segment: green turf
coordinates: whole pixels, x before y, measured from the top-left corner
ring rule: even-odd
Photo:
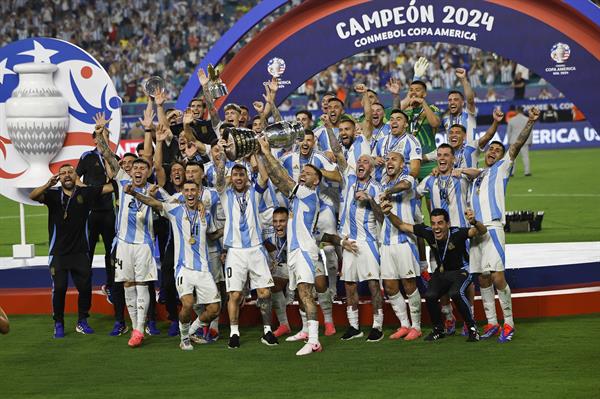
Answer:
[[[588,149],[541,151],[534,151],[530,153],[533,177],[523,177],[521,160],[517,160],[517,173],[509,182],[507,194],[507,210],[544,210],[543,231],[535,233],[516,233],[507,235],[507,243],[600,241],[600,212],[597,207],[600,200],[600,178],[595,166],[600,153],[600,148]],[[0,196],[0,256],[12,256],[12,245],[19,242],[18,204]],[[48,245],[47,220],[45,207],[32,207],[26,206],[27,242],[36,244],[36,255],[47,255]],[[101,252],[101,244],[97,249],[97,253]]]
[[[52,320],[47,316],[12,316],[12,333],[0,337],[0,394],[2,398],[107,397],[179,398],[184,397],[264,398],[269,397],[292,398],[408,398],[462,398],[472,396],[491,398],[524,397],[600,397],[600,341],[596,332],[600,330],[600,316],[584,316],[517,321],[517,333],[513,342],[501,345],[493,340],[466,344],[463,337],[455,336],[433,343],[422,341],[408,342],[385,340],[369,344],[361,340],[340,342],[340,333],[333,337],[321,337],[324,352],[299,359],[294,354],[301,344],[283,342],[277,347],[269,348],[259,343],[259,328],[242,330],[242,347],[236,350],[228,350],[224,339],[212,345],[196,346],[194,352],[183,352],[178,347],[178,337],[149,337],[143,347],[134,350],[127,347],[127,337],[108,337],[111,319],[104,316],[90,318],[91,325],[99,332],[93,336],[84,336],[73,332],[74,317],[67,317],[68,336],[62,340],[51,339]]]

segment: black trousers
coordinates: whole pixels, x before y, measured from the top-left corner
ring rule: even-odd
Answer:
[[[106,286],[112,288],[114,281],[114,267],[112,267],[111,256],[111,249],[115,234],[115,227],[116,219],[114,210],[99,211],[95,210],[90,213],[88,221],[89,233],[90,263],[93,258],[95,248],[100,236],[101,236],[104,244],[105,254]]]
[[[92,292],[91,267],[89,257],[87,253],[78,253],[80,254],[58,255],[53,255],[49,266],[53,284],[52,295],[53,315],[53,319],[58,322],[64,323],[64,315],[65,301],[68,285],[68,277],[70,272],[72,280],[78,291],[78,320],[89,318],[89,312],[91,305]]]
[[[438,301],[443,295],[448,294],[455,304],[456,304],[463,319],[470,328],[475,324],[471,311],[470,304],[466,292],[468,287],[472,283],[470,274],[464,270],[454,270],[442,272],[437,271],[433,273],[429,282],[429,286],[425,294],[426,303],[434,328],[443,329],[441,310]]]

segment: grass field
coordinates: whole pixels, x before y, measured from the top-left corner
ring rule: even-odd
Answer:
[[[542,232],[528,234],[520,233],[507,235],[507,243],[600,241],[600,212],[598,205],[600,198],[600,177],[595,166],[600,156],[600,148],[594,149],[539,151],[530,152],[533,177],[524,177],[520,158],[517,173],[508,184],[507,210],[545,210]],[[12,245],[19,242],[19,234],[18,204],[0,196],[0,256],[12,256]],[[45,207],[37,207],[27,206],[25,211],[27,223],[27,242],[36,244],[36,255],[46,255],[48,250],[47,213]],[[100,254],[101,245],[96,248]]]
[[[596,398],[600,396],[600,340],[595,332],[600,331],[600,316],[584,316],[517,321],[517,333],[513,342],[506,344],[489,341],[466,343],[463,337],[452,337],[433,343],[423,341],[407,342],[390,341],[387,337],[381,342],[368,344],[361,340],[341,342],[339,333],[333,337],[322,337],[324,352],[299,359],[294,354],[300,344],[284,342],[277,347],[269,348],[259,343],[259,329],[242,330],[242,348],[228,351],[225,339],[209,346],[197,346],[191,353],[179,350],[177,337],[160,336],[149,338],[142,348],[133,350],[127,347],[127,337],[112,338],[106,334],[113,322],[107,317],[92,317],[89,322],[99,332],[92,336],[83,336],[72,331],[75,320],[67,317],[68,336],[60,341],[51,338],[52,321],[49,316],[13,316],[11,334],[0,337],[0,396],[4,398],[106,397],[143,398],[215,397],[238,398],[396,398],[462,398],[474,395],[487,398],[543,397]]]

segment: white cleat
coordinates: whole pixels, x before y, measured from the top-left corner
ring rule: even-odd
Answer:
[[[302,341],[306,341],[308,338],[308,334],[305,332],[301,331],[292,336],[287,337],[286,340],[288,342]]]
[[[195,349],[191,343],[189,338],[184,338],[180,343],[180,349],[184,350],[185,351],[190,351]]]
[[[322,351],[322,347],[320,343],[312,344],[314,343],[307,343],[295,354],[298,356],[302,356],[311,354],[315,352],[320,352]]]

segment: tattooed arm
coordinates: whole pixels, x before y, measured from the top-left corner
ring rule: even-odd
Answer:
[[[540,115],[540,111],[536,107],[532,107],[529,112],[529,119],[526,125],[517,138],[516,142],[511,145],[509,149],[509,153],[510,159],[514,161],[517,157],[523,145],[525,144],[531,133],[533,126]]]
[[[220,139],[217,144],[219,151],[218,155],[213,159],[216,169],[216,179],[215,188],[220,195],[225,189],[226,184],[225,173],[225,159],[224,146],[226,143],[224,139]]]
[[[347,162],[344,156],[342,147],[338,139],[336,138],[332,128],[325,128],[330,142],[331,150],[335,156],[338,165],[341,173],[345,172],[347,168]]]
[[[106,120],[103,112],[99,112],[94,118],[96,124],[95,128],[96,138],[98,143],[97,146],[105,160],[107,161],[111,169],[115,175],[119,171],[120,167],[114,153],[109,147],[107,143],[108,131],[106,126],[111,120]]]
[[[284,195],[289,196],[294,188],[296,184],[285,169],[272,154],[267,139],[263,136],[258,139],[261,147],[262,157],[259,157],[259,162],[263,163],[263,165],[269,177],[273,183]]]
[[[139,201],[151,207],[158,212],[162,211],[163,207],[162,202],[152,197],[144,195],[134,190],[132,185],[128,184],[124,189],[124,192],[132,196]]]

